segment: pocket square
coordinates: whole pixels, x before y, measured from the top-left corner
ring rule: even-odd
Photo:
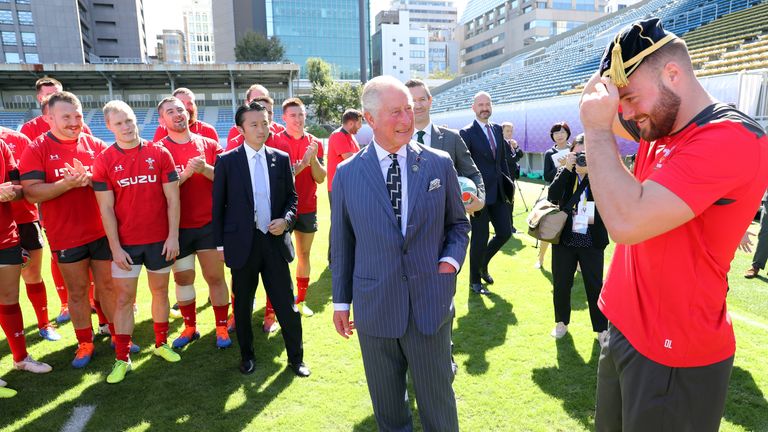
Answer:
[[[436,178],[431,181],[429,185],[428,191],[431,191],[437,189],[441,187],[441,180]]]

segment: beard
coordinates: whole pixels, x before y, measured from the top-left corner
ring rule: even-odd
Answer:
[[[189,118],[188,123],[190,126],[197,122],[197,110],[195,109],[190,110],[188,109],[187,111],[189,115]]]
[[[651,111],[648,115],[648,125],[640,130],[640,135],[642,139],[651,142],[663,137],[671,134],[678,114],[681,103],[681,98],[660,82],[658,86],[660,93],[659,99],[654,105]]]

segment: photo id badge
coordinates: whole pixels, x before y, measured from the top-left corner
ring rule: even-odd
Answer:
[[[588,226],[589,219],[587,215],[579,213],[573,216],[572,231],[573,232],[582,234],[586,234]]]

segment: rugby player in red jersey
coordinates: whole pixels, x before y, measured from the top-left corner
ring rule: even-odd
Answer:
[[[28,255],[27,264],[21,269],[21,274],[26,286],[26,291],[35,312],[40,336],[49,341],[57,341],[62,338],[49,322],[46,287],[41,275],[43,242],[37,207],[25,200],[16,200],[11,203],[14,221],[17,225],[21,249]],[[7,128],[0,127],[0,139],[7,144],[16,160],[20,160],[21,155],[31,142],[25,135]]]
[[[171,94],[183,103],[189,115],[189,128],[190,132],[200,135],[213,140],[218,143],[219,138],[215,128],[211,125],[198,119],[198,109],[196,103],[195,94],[187,88],[182,87],[177,89]],[[159,125],[154,135],[153,142],[160,141],[168,135],[167,129],[163,125]]]
[[[112,254],[111,270],[115,288],[114,335],[116,362],[106,381],[113,384],[120,382],[131,369],[130,357],[131,337],[134,327],[133,305],[136,298],[138,279],[142,266],[146,266],[149,287],[152,295],[152,315],[155,337],[154,354],[170,362],[178,362],[182,358],[167,345],[169,309],[168,285],[171,268],[179,250],[178,234],[179,218],[179,177],[169,151],[163,147],[146,142],[139,137],[136,117],[132,109],[122,101],[110,101],[103,109],[106,126],[115,134],[115,143],[98,156],[94,162],[93,185],[101,212],[101,216]]]
[[[36,361],[27,353],[21,309],[19,305],[19,282],[22,260],[22,252],[19,242],[19,237],[10,202],[23,198],[22,189],[19,185],[19,174],[11,150],[5,142],[0,141],[0,178],[3,182],[0,186],[0,326],[5,334],[14,360],[14,368],[18,370],[24,370],[35,373],[46,373],[52,370],[49,365]],[[0,398],[13,397],[17,392],[6,387],[6,382],[0,379]]]
[[[75,368],[86,367],[94,353],[93,334],[88,297],[89,283],[89,270],[92,271],[96,289],[103,303],[107,317],[111,317],[113,303],[109,245],[103,229],[94,192],[91,186],[91,168],[96,156],[107,147],[101,140],[83,133],[82,106],[76,96],[68,92],[58,92],[48,98],[48,121],[51,125],[51,130],[37,138],[23,153],[19,168],[26,199],[32,203],[40,203],[47,235],[52,250],[55,255],[68,291],[70,313],[78,343],[77,351],[72,364]]]
[[[41,106],[42,114],[23,124],[19,131],[33,141],[42,134],[48,132],[51,128],[46,118],[45,107],[44,100],[52,94],[63,91],[63,85],[56,79],[49,77],[44,77],[37,80],[35,84],[36,92],[36,99]],[[91,135],[92,133],[90,129],[87,125],[83,124],[82,128],[84,133]]]
[[[317,229],[317,185],[325,180],[326,170],[323,164],[323,148],[321,142],[304,130],[306,118],[306,110],[302,101],[298,98],[289,98],[282,103],[283,119],[286,125],[286,130],[278,134],[274,139],[275,147],[288,153],[292,162],[298,201],[297,220],[293,230],[296,239],[297,259],[296,277],[297,285],[297,294],[296,303],[299,310],[303,315],[308,317],[313,315],[313,311],[304,304],[310,276],[310,253],[315,233]]]
[[[259,84],[253,84],[246,93],[246,99],[245,103],[249,104],[258,98],[270,97],[269,91],[263,86]],[[226,149],[229,150],[243,144],[244,139],[235,125],[229,130]],[[273,121],[273,115],[271,107],[268,112],[270,124],[269,129],[273,136],[281,132],[286,129],[282,125],[278,124]],[[269,146],[269,143],[264,144]]]
[[[158,106],[160,122],[168,131],[168,136],[157,143],[170,151],[179,173],[181,216],[179,234],[180,253],[173,267],[177,301],[185,324],[182,334],[173,341],[173,348],[180,348],[197,339],[200,335],[196,328],[196,310],[194,282],[195,278],[195,255],[197,255],[204,277],[209,287],[209,295],[215,316],[216,336],[216,346],[223,349],[232,345],[226,327],[229,302],[229,293],[224,277],[223,263],[219,260],[212,229],[212,189],[216,156],[222,151],[218,143],[189,131],[189,114],[180,100],[174,96],[162,100]]]

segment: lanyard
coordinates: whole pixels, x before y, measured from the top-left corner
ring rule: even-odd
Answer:
[[[586,186],[583,191],[581,196],[579,197],[579,201],[582,201],[583,206],[586,207],[587,197],[587,192],[590,186]],[[577,174],[577,180],[574,184],[573,192],[575,192],[579,186],[580,186],[582,181]]]

